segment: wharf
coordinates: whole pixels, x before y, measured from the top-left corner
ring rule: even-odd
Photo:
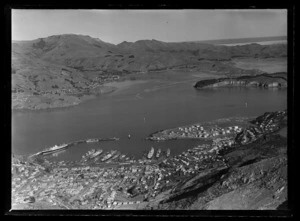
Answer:
[[[34,157],[42,155],[46,155],[56,153],[67,149],[73,146],[75,146],[84,143],[88,143],[87,141],[91,139],[87,139],[85,140],[81,140],[72,142],[65,144],[63,148],[53,149],[47,149],[36,153],[31,155],[30,157]],[[97,138],[97,142],[108,141],[116,141],[120,139],[116,137],[111,137],[113,138]]]

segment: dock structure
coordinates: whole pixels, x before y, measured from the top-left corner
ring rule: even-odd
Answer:
[[[42,156],[51,154],[60,152],[69,148],[73,146],[75,146],[84,143],[96,142],[107,141],[116,141],[120,139],[116,137],[111,137],[113,138],[91,138],[89,139],[76,141],[65,144],[60,145],[56,145],[52,147],[46,149],[42,151],[36,153],[29,156],[31,159],[31,157]]]

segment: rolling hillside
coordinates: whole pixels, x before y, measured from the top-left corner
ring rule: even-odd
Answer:
[[[123,42],[117,45],[109,44],[98,39],[87,36],[69,34],[63,35],[52,36],[31,41],[23,41],[13,42],[13,65],[17,65],[19,60],[28,59],[28,63],[35,62],[41,60],[45,62],[87,70],[110,70],[108,69],[135,71],[148,70],[158,68],[167,68],[178,65],[193,64],[203,60],[229,60],[235,57],[256,57],[261,58],[286,56],[286,45],[281,45],[263,46],[256,44],[235,47],[217,46],[204,43],[189,42],[177,43],[168,43],[155,40],[141,40],[133,43],[129,42]]]
[[[287,46],[283,44],[273,45],[267,45],[251,44],[247,45],[230,47],[194,42],[188,42],[170,43],[154,40],[141,40],[134,42],[123,42],[117,45],[104,42],[97,38],[93,38],[88,36],[71,34],[57,35],[30,41],[12,41],[12,80],[13,102],[19,105],[12,105],[17,108],[24,108],[24,101],[28,101],[28,96],[35,96],[35,99],[49,96],[44,103],[47,104],[52,104],[54,94],[59,96],[56,100],[61,99],[61,103],[67,103],[65,96],[75,96],[69,104],[77,104],[80,96],[84,93],[90,94],[93,87],[97,94],[101,85],[106,81],[110,81],[129,73],[134,73],[156,71],[170,69],[193,69],[225,71],[234,73],[236,70],[230,64],[231,59],[236,58],[268,58],[287,57]],[[39,102],[34,100],[32,104]]]

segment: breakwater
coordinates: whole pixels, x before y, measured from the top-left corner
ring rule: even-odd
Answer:
[[[80,140],[64,144],[60,145],[56,145],[52,147],[46,149],[42,151],[36,153],[30,156],[30,157],[43,156],[55,153],[66,150],[67,149],[73,146],[74,146],[85,143],[93,143],[107,141],[116,141],[120,139],[116,137],[111,137],[113,138],[91,138],[83,140]]]

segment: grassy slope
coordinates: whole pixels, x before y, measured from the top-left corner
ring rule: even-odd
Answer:
[[[135,73],[171,69],[193,69],[210,72],[217,72],[241,74],[241,70],[234,67],[231,59],[239,57],[258,58],[281,57],[286,57],[287,53],[286,45],[280,45],[264,46],[255,44],[231,47],[221,46],[216,46],[208,44],[191,42],[177,43],[167,43],[154,40],[143,40],[132,43],[124,42],[118,45],[109,44],[97,39],[88,36],[68,34],[69,35],[59,35],[31,41],[18,41],[12,43],[12,91],[19,90],[23,95],[13,96],[13,108],[26,108],[35,109],[38,104],[42,103],[45,108],[53,106],[54,107],[64,105],[69,106],[80,102],[80,98],[75,94],[82,94],[85,88],[96,82],[101,83],[96,77],[103,78],[113,74],[126,75],[129,73]],[[56,91],[62,89],[72,91],[73,95],[69,96],[61,95],[40,95],[34,94],[31,103],[26,96],[31,96],[35,93],[42,93],[46,91],[56,93]],[[56,100],[57,104],[53,104]]]

